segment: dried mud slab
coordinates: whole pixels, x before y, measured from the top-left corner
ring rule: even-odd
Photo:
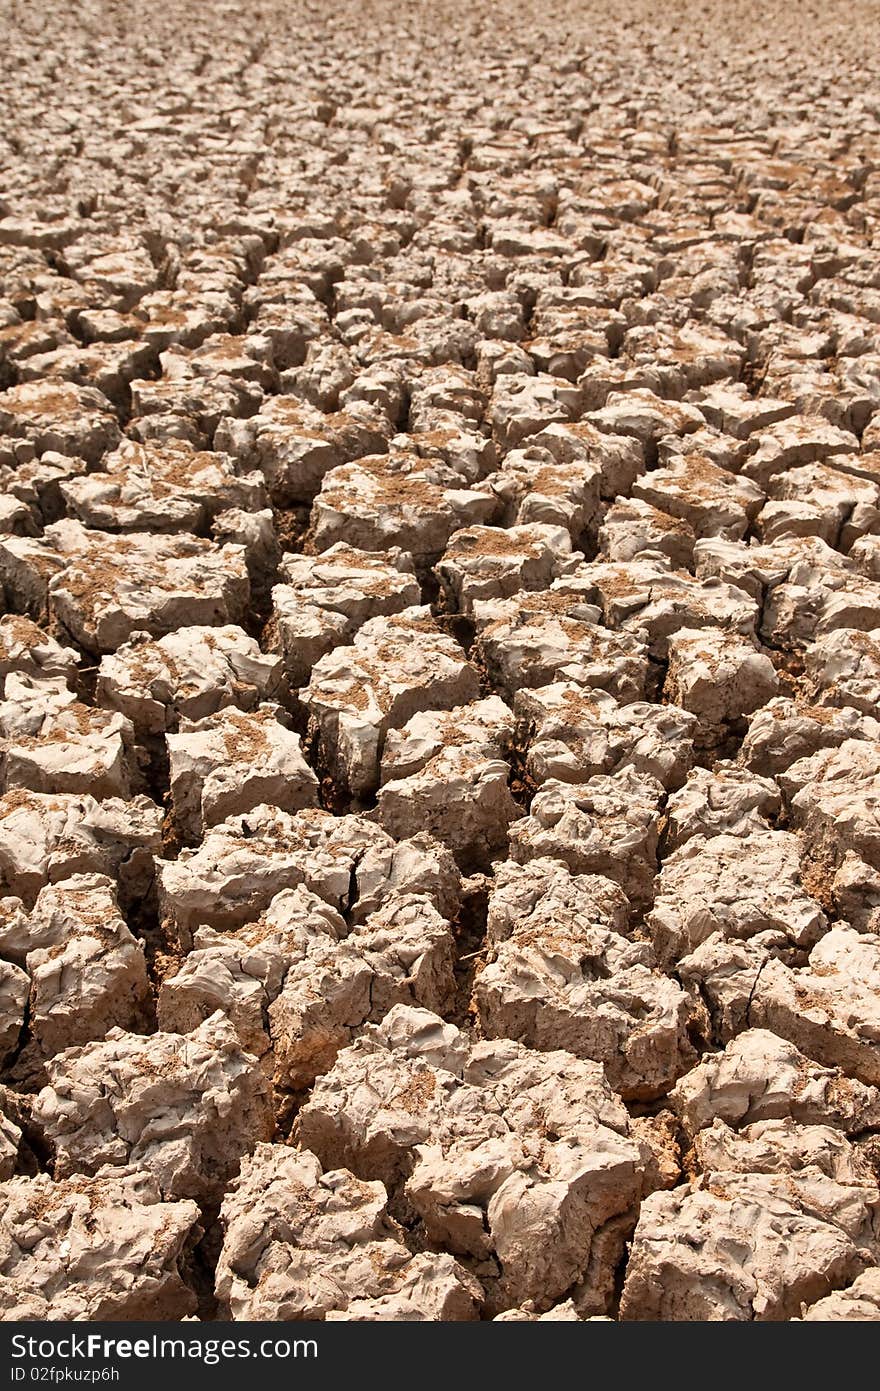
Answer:
[[[482,1295],[479,1283],[449,1254],[409,1253],[400,1230],[387,1213],[387,1195],[381,1182],[365,1183],[344,1169],[324,1173],[315,1155],[261,1143],[225,1199],[221,1213],[225,1239],[218,1264],[217,1293],[222,1307],[232,1318],[269,1320],[328,1319],[468,1320],[477,1317]]]
[[[563,1052],[538,1053],[510,1040],[470,1044],[465,1035],[430,1012],[395,1005],[381,1025],[365,1030],[356,1044],[341,1053],[332,1071],[318,1082],[297,1120],[297,1138],[326,1164],[346,1164],[361,1178],[378,1179],[404,1192],[430,1240],[469,1260],[486,1287],[490,1310],[532,1298],[545,1306],[578,1282],[586,1304],[607,1298],[624,1229],[615,1219],[627,1217],[642,1193],[648,1150],[630,1135],[629,1118],[596,1064],[583,1062]]]
[[[272,1130],[265,1085],[254,1058],[242,1051],[229,1020],[217,1012],[189,1034],[154,1034],[143,1038],[116,1028],[109,1030],[104,1041],[57,1053],[47,1068],[49,1082],[35,1100],[35,1119],[53,1152],[56,1179],[79,1173],[95,1173],[104,1165],[143,1165],[154,1177],[163,1195],[215,1202],[239,1166],[241,1156]]]
[[[201,1235],[199,1207],[192,1201],[164,1201],[153,1178],[140,1167],[103,1168],[93,1178],[78,1174],[56,1184],[46,1175],[11,1178],[2,1186],[3,1215],[0,1219],[0,1308],[4,1320],[159,1320],[192,1317],[197,1301],[188,1281],[188,1254]]]

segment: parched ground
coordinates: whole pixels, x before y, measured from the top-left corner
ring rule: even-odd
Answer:
[[[107,3],[6,5],[0,178],[0,1318],[874,1320],[880,1316],[880,16],[879,4],[489,4]]]

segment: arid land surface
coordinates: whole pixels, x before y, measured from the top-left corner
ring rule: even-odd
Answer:
[[[880,1319],[880,6],[876,4],[517,4],[35,3],[4,6],[0,192],[0,1318],[760,1320]]]

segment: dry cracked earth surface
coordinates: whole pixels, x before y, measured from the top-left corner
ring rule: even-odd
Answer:
[[[0,1050],[0,1313],[4,1319],[880,1319],[880,108],[876,5],[678,5],[430,4],[169,3],[160,7],[5,5],[1,36],[9,70],[0,135]]]

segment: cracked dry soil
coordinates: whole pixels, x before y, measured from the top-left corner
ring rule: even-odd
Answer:
[[[769,1320],[880,1319],[880,116],[876,4],[616,4],[169,3],[156,8],[89,0],[64,14],[44,1],[7,4],[0,26],[9,73],[0,128],[0,1024],[0,1314],[5,1319],[476,1319]]]

